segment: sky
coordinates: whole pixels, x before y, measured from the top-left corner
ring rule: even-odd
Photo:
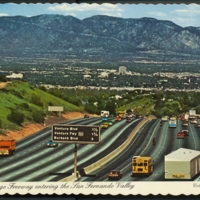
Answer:
[[[84,19],[96,15],[104,15],[117,17],[124,18],[137,18],[148,17],[155,18],[161,20],[167,20],[171,21],[180,26],[184,27],[191,26],[196,27],[200,27],[200,5],[196,4],[166,4],[168,5],[158,4],[154,5],[154,4],[110,4],[109,3],[99,4],[94,3],[92,4],[83,3],[77,4],[73,3],[73,4],[64,3],[60,4],[54,3],[56,4],[43,4],[39,3],[35,4],[26,4],[24,3],[20,4],[8,3],[0,4],[0,16],[14,16],[18,15],[25,16],[29,17],[44,14],[52,14],[67,15],[71,15],[79,19]]]

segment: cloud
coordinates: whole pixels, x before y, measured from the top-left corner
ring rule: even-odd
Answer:
[[[10,16],[6,13],[0,13],[0,17],[5,16]]]
[[[200,5],[194,4],[189,4],[191,5],[186,5],[184,9],[177,9],[171,12],[174,14],[176,14],[180,16],[187,16],[185,15],[190,16],[200,15]]]
[[[158,16],[156,17],[164,17],[168,16],[164,13],[159,11],[155,11],[153,12],[148,12],[148,14],[153,15],[154,17]]]
[[[97,14],[113,16],[122,16],[122,14],[124,10],[122,9],[117,5],[106,3],[100,5],[98,4],[88,4],[84,3],[80,4],[70,4],[64,3],[62,4],[52,5],[48,7],[48,10],[52,11],[56,13],[60,12],[66,15],[73,13],[73,16],[85,13],[92,12]]]
[[[183,27],[192,26],[197,26],[198,22],[199,21],[195,19],[197,18],[187,17],[175,17],[169,20],[176,22],[175,23]]]

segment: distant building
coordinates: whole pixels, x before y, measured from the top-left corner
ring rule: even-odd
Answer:
[[[83,74],[83,78],[91,78],[91,75],[89,75],[85,74],[84,76]]]
[[[119,69],[119,74],[126,74],[126,67],[124,66],[120,66]]]
[[[97,77],[102,78],[108,77],[108,73],[107,72],[103,72]]]
[[[12,79],[22,79],[23,78],[23,74],[19,73],[18,74],[14,73],[10,74],[12,75],[8,75],[5,77]]]

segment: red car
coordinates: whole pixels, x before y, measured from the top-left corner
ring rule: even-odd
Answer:
[[[178,132],[177,137],[177,139],[184,139],[185,135],[185,133],[183,132]]]

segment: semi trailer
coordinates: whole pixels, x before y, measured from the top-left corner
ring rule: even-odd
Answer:
[[[165,156],[164,161],[165,175],[165,179],[184,179],[189,179],[189,180],[196,176],[200,173],[200,164],[199,166],[200,158],[200,151],[184,148],[179,148],[178,150],[174,151],[169,154]]]

